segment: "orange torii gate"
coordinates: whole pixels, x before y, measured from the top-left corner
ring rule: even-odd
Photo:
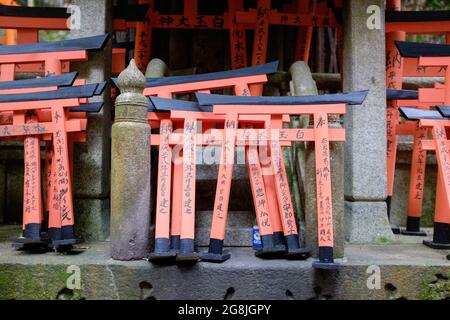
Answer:
[[[231,63],[233,69],[242,68],[247,66],[246,50],[245,29],[236,23],[235,18],[235,13],[244,9],[243,4],[243,0],[228,0],[228,11],[221,15],[204,15],[198,13],[198,0],[184,0],[184,5],[183,14],[163,14],[155,10],[154,0],[139,0],[139,5],[148,5],[147,18],[142,22],[136,23],[135,60],[139,69],[145,70],[150,60],[151,52],[152,29],[200,29],[223,30],[229,30],[230,36]]]
[[[15,74],[20,66],[24,66],[37,63],[42,65],[46,75],[58,75],[62,73],[64,64],[68,65],[72,61],[86,61],[88,58],[88,52],[92,51],[101,50],[105,45],[109,35],[102,35],[93,37],[54,42],[42,42],[35,44],[28,44],[12,46],[6,46],[0,47],[0,81],[9,81],[14,80]],[[50,212],[53,208],[57,209],[55,203],[56,200],[54,192],[54,188],[50,187],[52,172],[55,173],[55,151],[49,143],[47,143],[46,157],[47,175],[47,207]],[[98,94],[102,93],[104,86],[98,89]],[[35,138],[34,143],[39,145],[39,141]],[[70,152],[72,143],[70,142],[69,146]],[[25,149],[25,155],[28,150]],[[24,147],[28,147],[27,143]]]
[[[70,15],[68,8],[60,7],[32,7],[18,6],[14,1],[6,0],[0,0],[0,29],[6,29],[7,36],[2,44],[7,45],[30,44],[39,42],[39,32],[43,30],[48,30],[69,31],[71,27]],[[146,9],[141,7],[131,5],[126,8],[114,6],[114,26],[120,30],[124,26],[133,26],[139,21],[143,20],[145,14],[139,14],[139,10]],[[125,60],[126,48],[112,48],[112,73],[120,73],[125,67]],[[42,66],[34,64],[23,66],[20,70],[23,72],[38,72],[42,71]],[[70,65],[65,63],[62,68],[63,72],[68,72]]]
[[[248,121],[252,121],[252,116],[269,116],[268,123],[265,127],[267,131],[264,136],[256,135],[258,143],[268,143],[271,159],[271,167],[274,173],[275,191],[278,207],[278,213],[283,223],[283,229],[287,244],[286,257],[302,255],[305,259],[309,254],[309,249],[300,248],[294,211],[281,149],[281,141],[291,142],[304,141],[311,141],[315,143],[316,161],[316,187],[318,223],[319,255],[319,261],[313,264],[314,268],[327,269],[337,268],[333,258],[333,228],[331,182],[329,146],[330,141],[345,141],[345,129],[332,129],[328,127],[328,115],[345,114],[346,104],[358,105],[363,103],[368,91],[362,91],[349,94],[328,95],[309,97],[251,97],[247,96],[235,97],[197,93],[196,97],[202,109],[211,105],[214,114],[237,118],[243,116],[249,117]],[[283,115],[305,115],[303,114],[314,115],[314,125],[312,129],[282,129],[275,123],[282,123]],[[220,243],[211,246],[207,258],[212,254],[221,255],[222,249],[224,230],[221,231],[222,238],[210,240]],[[258,168],[257,154],[247,157],[251,177],[252,169]],[[221,160],[232,159],[231,153],[234,149],[222,148]],[[220,162],[221,170],[231,165],[226,162]],[[224,179],[228,185],[231,181],[231,175],[225,175]],[[252,145],[248,144],[247,154],[252,153]],[[222,145],[227,145],[228,138],[223,138]],[[239,134],[228,135],[233,139]],[[264,212],[257,210],[257,215]],[[223,230],[226,226],[221,223]],[[264,219],[263,215],[257,219]],[[219,180],[221,172],[219,168]],[[257,201],[254,207],[258,207]],[[272,135],[273,129],[276,134]],[[229,146],[234,144],[228,142]],[[272,218],[269,214],[268,219]]]
[[[418,66],[416,59],[405,57],[401,57],[395,45],[395,41],[404,41],[407,34],[445,34],[447,38],[447,43],[450,43],[450,11],[401,11],[401,0],[388,0],[386,4],[386,80],[388,89],[402,90],[402,81],[404,76],[422,77],[431,76],[443,76],[445,72],[442,67]],[[388,100],[387,121],[387,154],[388,208],[388,215],[390,215],[391,199],[393,194],[397,145],[397,135],[396,128],[399,121],[399,112],[394,100]],[[401,230],[396,226],[391,226],[396,234]],[[409,133],[414,135],[415,129]]]
[[[69,248],[76,243],[74,232],[74,222],[72,196],[72,187],[70,166],[68,132],[81,132],[86,130],[87,120],[79,116],[72,119],[69,115],[69,108],[75,108],[86,102],[88,98],[100,94],[103,90],[105,84],[92,84],[83,86],[69,87],[48,91],[42,91],[31,88],[29,93],[24,92],[13,94],[0,94],[0,112],[12,113],[13,123],[0,124],[0,137],[9,138],[23,137],[25,146],[24,217],[24,237],[13,244],[18,249],[30,249],[49,245],[56,249]],[[41,226],[43,219],[42,193],[40,183],[40,150],[39,135],[46,135],[53,145],[51,198],[52,204],[49,211],[49,240],[42,239]]]
[[[144,90],[144,94],[148,96],[156,95],[160,97],[171,98],[173,94],[185,93],[198,91],[203,92],[208,92],[214,90],[228,88],[233,88],[237,94],[244,95],[248,95],[255,87],[260,85],[267,81],[266,74],[275,72],[277,68],[277,62],[265,65],[237,70],[191,76],[173,77],[154,79],[150,79],[146,89]],[[183,190],[173,191],[172,198],[172,227],[170,241],[172,245],[173,249],[177,249],[180,241],[180,212],[182,211],[180,205],[182,201],[179,197]],[[163,221],[160,229],[157,222],[157,230],[162,230],[161,234],[156,233],[162,243],[159,248],[155,248],[155,252],[151,258],[156,259],[172,258],[176,255],[168,249],[169,236],[168,227],[169,223],[161,215],[160,221]],[[155,124],[159,128],[159,121],[168,134],[168,127],[172,128],[172,121],[166,116],[160,119],[157,113],[152,112],[148,115],[153,128]],[[182,183],[181,177],[183,168],[180,163],[174,163],[173,185],[181,187]],[[203,130],[207,130],[212,124],[211,118],[210,121],[202,121]],[[221,198],[219,206],[226,209],[228,202]],[[167,195],[170,190],[170,180],[165,191],[161,191],[160,195]],[[169,196],[160,201],[156,203],[167,203]],[[160,146],[160,150],[166,150],[167,146]],[[281,232],[281,221],[277,230]],[[163,160],[160,153],[160,164]],[[223,122],[222,118],[215,121]],[[159,211],[157,206],[157,221]],[[197,254],[192,257],[198,259]],[[167,214],[166,219],[171,219]],[[165,180],[161,178],[157,181]],[[226,202],[226,207],[222,204]]]
[[[437,105],[450,105],[450,45],[410,43],[396,41],[396,45],[402,57],[407,57],[416,60],[417,66],[432,67],[445,67],[445,84],[436,84],[434,88],[425,88],[419,89],[418,96],[418,100],[414,105],[420,108],[427,108]],[[427,136],[429,126],[419,126],[413,132],[415,136],[410,184],[410,188],[407,227],[405,234],[421,235],[420,228],[420,219],[422,212],[422,205],[424,178],[426,166],[426,150],[422,148],[422,143],[423,137]],[[444,203],[440,200],[436,202],[436,211],[448,210],[441,204]],[[397,105],[410,106],[407,101],[403,101]],[[420,184],[422,188],[413,187]]]
[[[231,255],[227,252],[222,250],[225,233],[230,189],[235,147],[240,144],[234,142],[234,137],[238,137],[239,141],[244,141],[241,135],[243,131],[238,129],[239,123],[259,127],[266,125],[270,121],[268,116],[237,117],[233,114],[224,116],[202,111],[196,103],[156,98],[150,98],[157,111],[170,111],[170,120],[182,120],[188,117],[209,125],[213,124],[219,128],[208,130],[201,138],[197,135],[195,139],[197,145],[216,146],[222,146],[221,154],[222,159],[220,164],[213,215],[209,252],[201,254],[202,261],[221,262],[227,260]],[[246,151],[246,157],[250,162],[250,157],[257,159],[258,164],[254,161],[254,165],[248,168],[258,225],[262,238],[263,248],[257,251],[256,255],[264,258],[284,256],[286,252],[282,224],[278,211],[276,199],[263,182],[272,179],[272,175],[264,175],[259,160],[258,152],[254,150],[250,153]],[[170,152],[169,145],[176,144],[185,146],[185,140],[182,134],[172,132],[172,127],[162,128],[160,135],[152,135],[152,145],[159,145],[161,151],[160,156],[165,161],[160,161],[160,174],[158,182],[161,186],[167,184],[168,179]],[[297,244],[297,250],[290,245],[289,257],[294,258],[307,258],[309,253],[307,249],[299,249]],[[159,200],[167,199],[159,202],[167,211],[169,206],[161,204],[168,204],[168,196],[167,192],[158,192]],[[151,256],[152,259],[166,258],[167,251],[158,252],[156,247]],[[167,238],[158,238],[159,242],[166,243],[167,249]],[[195,167],[189,170],[194,173],[191,179],[195,179]],[[295,224],[295,220],[284,223],[290,225]],[[282,146],[290,146],[289,142],[284,142]],[[224,132],[230,133],[225,140]],[[289,117],[284,117],[283,121],[289,121]],[[171,255],[175,256],[177,252],[172,251]],[[280,231],[282,239],[278,238]],[[200,258],[195,254],[194,259]]]
[[[296,0],[296,12],[280,12],[271,9],[272,0],[258,0],[256,9],[251,9],[247,11],[236,12],[237,23],[250,25],[254,26],[255,32],[253,47],[252,65],[266,63],[269,27],[271,25],[306,27],[306,32],[300,33],[297,39],[296,56],[296,60],[302,60],[306,63],[308,62],[313,27],[330,27],[337,28],[339,35],[341,31],[332,9],[327,7],[326,3],[319,3],[315,0],[311,1]]]
[[[431,140],[428,134],[421,138],[421,149],[427,151],[435,151],[438,165],[438,175],[436,185],[436,203],[434,219],[434,226],[433,241],[423,240],[424,244],[435,249],[450,249],[450,164],[449,141],[447,137],[447,132],[450,125],[450,121],[448,117],[450,115],[448,106],[438,107],[438,111],[432,110],[420,110],[413,108],[401,107],[400,111],[403,117],[408,120],[418,122],[419,128],[426,128],[431,134]]]

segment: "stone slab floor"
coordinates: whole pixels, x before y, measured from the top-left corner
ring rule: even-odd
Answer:
[[[450,261],[445,258],[450,252],[430,249],[421,244],[422,238],[398,236],[393,242],[370,245],[346,244],[345,258],[339,261],[342,265],[341,269],[329,271],[314,270],[311,266],[314,259],[310,258],[306,261],[262,260],[255,257],[251,248],[231,248],[232,258],[223,264],[198,263],[192,266],[155,266],[146,261],[120,262],[109,259],[109,246],[108,242],[83,244],[80,250],[72,254],[59,254],[51,252],[42,254],[30,254],[12,251],[9,240],[20,232],[18,226],[1,226],[0,231],[0,299],[226,299],[424,299],[450,299]]]

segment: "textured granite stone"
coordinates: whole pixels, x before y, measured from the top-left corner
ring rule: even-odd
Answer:
[[[8,242],[0,245],[0,299],[26,299],[39,300],[43,299],[98,300],[108,299],[147,300],[185,299],[194,300],[231,300],[240,299],[263,300],[267,299],[296,300],[347,300],[446,299],[449,295],[450,263],[445,257],[448,251],[432,250],[420,244],[366,245],[348,245],[346,249],[346,258],[338,260],[343,266],[338,270],[324,271],[312,269],[313,258],[305,261],[263,260],[256,258],[251,248],[231,248],[231,259],[221,264],[200,262],[193,266],[180,266],[176,265],[160,266],[151,264],[145,260],[128,262],[110,260],[107,242],[89,244],[88,249],[78,255],[58,255],[54,253],[39,255],[29,255],[12,251]],[[76,266],[80,268],[81,288],[72,290],[67,288],[67,280],[73,273],[68,273],[68,266]],[[368,266],[378,266],[381,270],[379,287],[371,289],[367,286],[369,278],[373,273]]]
[[[252,246],[253,226],[256,225],[256,217],[254,211],[229,211],[227,218],[227,228],[224,241],[224,246],[235,247],[240,247],[244,246],[248,247]],[[212,217],[212,211],[196,211],[196,244],[199,246],[209,246]]]
[[[345,200],[350,201],[346,206],[346,232],[350,241],[375,241],[380,235],[391,238],[391,231],[387,219],[387,209],[385,201],[387,197],[386,153],[386,95],[385,72],[385,48],[384,19],[384,0],[349,0],[344,3],[343,58],[343,91],[369,90],[368,97],[362,106],[348,106],[344,121],[344,125],[347,130],[345,148]],[[367,8],[373,4],[380,8],[380,28],[368,29],[368,21],[372,13],[367,13]]]
[[[138,69],[133,59],[127,68],[119,75],[118,82],[121,93],[116,100],[116,117],[112,129],[112,159],[111,182],[111,258],[118,260],[137,260],[146,257],[149,251],[150,221],[151,164],[150,149],[150,136],[151,130],[147,120],[147,109],[148,99],[142,94],[145,83],[145,77]]]
[[[390,228],[388,219],[386,214],[384,214],[387,208],[385,202],[353,202],[345,201],[345,240],[354,243],[382,243],[386,241],[392,241],[394,236]]]
[[[371,5],[378,5],[381,9],[381,21],[384,21],[384,0],[350,0],[345,2],[344,11],[344,54],[343,69],[344,78],[343,83],[344,91],[371,90],[363,106],[349,106],[345,119],[344,125],[347,130],[345,177],[345,196],[348,201],[385,201],[387,196],[386,163],[386,104],[385,71],[385,42],[384,25],[379,29],[370,30],[367,26],[367,20],[370,15],[366,13],[367,7]]]

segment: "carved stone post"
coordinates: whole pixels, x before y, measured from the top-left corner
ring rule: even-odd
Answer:
[[[134,260],[141,259],[147,256],[149,251],[150,225],[150,174],[151,170],[150,145],[150,127],[147,120],[147,111],[148,99],[142,94],[145,84],[145,78],[132,59],[127,69],[119,75],[118,83],[121,93],[116,100],[115,122],[112,127],[111,217],[111,258],[118,260]]]

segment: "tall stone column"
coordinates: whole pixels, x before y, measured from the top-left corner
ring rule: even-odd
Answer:
[[[91,101],[104,101],[103,110],[98,114],[88,114],[88,139],[86,143],[75,144],[74,151],[74,196],[75,216],[77,233],[86,240],[105,240],[109,235],[109,211],[110,179],[110,151],[111,107],[110,90],[108,85],[102,97],[91,99]],[[74,0],[73,4],[80,8],[80,29],[70,31],[70,38],[79,38],[111,33],[112,25],[112,0]],[[89,61],[71,64],[71,70],[79,72],[79,79],[84,79],[89,83],[109,81],[111,76],[112,49],[109,43],[102,52],[89,53]]]
[[[151,177],[150,136],[151,131],[147,119],[147,111],[148,99],[142,94],[145,84],[145,78],[132,59],[128,68],[119,75],[118,82],[121,93],[116,100],[116,108],[115,119],[112,129],[112,146],[111,195],[111,258],[118,260],[134,260],[141,259],[147,256],[149,252],[150,224],[150,188]]]
[[[364,104],[360,106],[349,106],[347,112],[344,123],[347,130],[347,140],[345,146],[345,215],[346,239],[351,242],[375,242],[393,238],[387,217],[387,208],[386,204],[387,192],[386,153],[386,98],[385,61],[384,0],[345,0],[344,6],[343,20],[344,24],[343,65],[343,79],[344,91],[371,90]]]

